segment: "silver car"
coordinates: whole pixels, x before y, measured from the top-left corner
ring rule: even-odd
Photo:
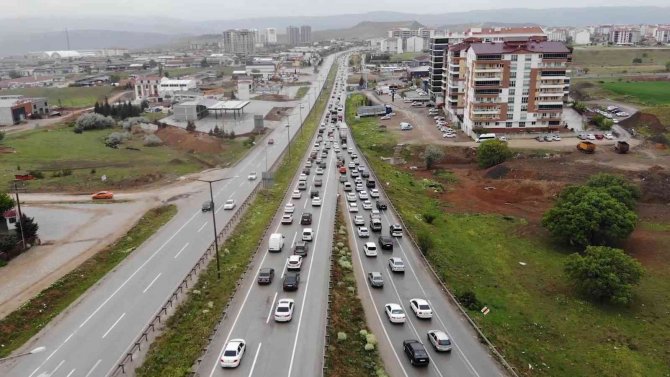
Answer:
[[[436,351],[443,352],[448,352],[452,350],[452,343],[446,333],[440,330],[429,330],[427,333],[428,340]]]

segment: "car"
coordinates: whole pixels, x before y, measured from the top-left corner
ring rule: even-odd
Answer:
[[[302,192],[299,190],[297,189],[293,191],[291,197],[293,199],[301,199]]]
[[[318,175],[322,175],[324,174],[324,170],[322,168],[318,167],[317,167],[315,171],[316,174]]]
[[[538,135],[540,136],[535,137],[535,140],[539,141],[537,142],[541,142],[545,141],[544,137],[542,135]]]
[[[417,340],[403,340],[403,348],[405,353],[408,357],[412,366],[425,366],[429,365],[429,357],[427,352],[425,348],[422,343]]]
[[[353,220],[354,224],[358,226],[360,225],[364,225],[365,223],[365,221],[362,215],[356,215]]]
[[[339,180],[340,183],[344,183],[347,182],[347,178],[346,175],[340,175]]]
[[[281,224],[285,225],[289,225],[293,223],[293,215],[290,213],[288,213],[283,215],[281,220]]]
[[[380,235],[378,238],[378,242],[382,250],[393,250],[393,240],[391,237]]]
[[[374,232],[381,232],[382,228],[382,224],[381,219],[377,218],[372,218],[370,222],[370,230]]]
[[[313,239],[313,229],[311,228],[304,228],[302,234],[302,240],[305,241],[310,241],[310,243]]]
[[[347,181],[348,182],[344,182],[343,186],[343,190],[346,192],[348,192],[352,191],[353,188],[351,183]],[[354,197],[355,199],[355,194]]]
[[[311,225],[312,223],[312,214],[308,212],[303,212],[301,216],[300,224],[303,225]]]
[[[588,136],[587,135],[582,133],[583,134],[579,134],[579,136],[578,136],[580,140],[587,140],[588,138]]]
[[[354,178],[360,176],[360,173],[356,170],[352,170],[354,169],[350,170],[350,176]]]
[[[203,213],[204,212],[210,211],[213,209],[214,203],[210,200],[206,200],[208,201],[203,202],[201,209]]]
[[[611,140],[615,138],[613,134],[609,132],[604,134],[604,138],[608,140]]]
[[[320,206],[322,205],[322,201],[320,197],[317,196],[317,197],[312,198],[311,203],[311,204],[313,207]]]
[[[389,234],[393,237],[402,237],[402,228],[400,224],[392,224],[389,229]]]
[[[342,174],[346,174],[346,169],[348,169],[344,166],[340,166],[339,169],[339,173]]]
[[[298,184],[297,189],[301,191],[305,191],[307,189],[307,185],[305,181],[299,181]]]
[[[375,243],[373,242],[366,242],[363,247],[365,255],[369,257],[376,257],[377,255],[377,247]]]
[[[394,272],[404,272],[405,270],[405,266],[403,261],[402,258],[396,257],[391,257],[393,258],[389,258],[388,264],[391,271]]]
[[[250,172],[248,176],[248,180],[252,181],[257,179],[257,175],[255,171],[251,171],[253,172]]]
[[[302,172],[301,176],[303,175],[307,176],[305,175],[310,175],[311,171],[311,169],[309,168],[303,168],[301,172]],[[306,177],[303,179],[301,180],[306,180]]]
[[[594,134],[590,133],[588,134],[587,135],[587,139],[590,140],[595,140],[596,138]]]
[[[381,273],[379,272],[369,272],[368,275],[368,280],[371,286],[371,287],[378,288],[382,288],[384,284],[383,277]]]
[[[549,142],[553,141],[553,137],[550,135],[544,135],[544,141]]]
[[[286,213],[290,214],[294,213],[295,209],[295,205],[292,203],[287,203],[284,208],[284,213]]]
[[[271,284],[273,279],[274,279],[275,272],[274,268],[261,268],[259,271],[257,280],[258,284]]]
[[[290,255],[287,261],[286,267],[287,265],[287,270],[300,270],[302,265],[302,256],[298,255]]]
[[[114,194],[110,191],[99,191],[99,192],[92,194],[92,199],[97,199],[95,200],[102,199],[113,199]]]
[[[231,339],[225,346],[220,359],[220,364],[222,368],[233,368],[238,367],[244,355],[246,347],[246,343],[244,339]]]
[[[348,203],[349,208],[349,212],[352,213],[356,213],[358,212],[358,208],[357,203],[353,202],[349,202],[351,203]]]
[[[346,198],[347,202],[356,202],[357,199],[355,193],[350,192],[346,194]]]
[[[432,318],[432,310],[429,304],[426,300],[418,298],[414,298],[410,300],[410,306],[413,311],[418,318],[424,319],[428,319]]]
[[[400,305],[395,303],[389,303],[385,305],[385,312],[391,323],[405,323],[406,319],[406,316],[404,311]]]
[[[365,200],[369,199],[369,195],[368,195],[367,191],[363,190],[358,193],[358,195],[360,200]]]
[[[366,178],[366,179],[370,177],[370,173],[367,171],[363,171],[361,172],[360,173],[360,177],[365,178]]]
[[[507,137],[503,135],[503,136],[498,137],[498,140],[503,141],[508,141]]]
[[[299,182],[306,182],[307,180],[307,173],[306,175],[303,171],[299,176]]]
[[[357,192],[360,191],[366,190],[365,189],[365,188],[363,184],[361,183],[356,183],[356,184],[355,188]]]
[[[376,187],[376,183],[375,181],[371,179],[367,179],[366,182],[366,187],[369,188],[374,188]]]
[[[598,140],[602,140],[604,137],[604,135],[599,133],[597,134],[595,134],[595,138]]]
[[[311,168],[312,166],[312,162],[309,160],[307,161],[305,166],[308,168]]]
[[[349,163],[348,166],[349,169],[352,169],[356,167],[355,163],[353,161]]]
[[[362,177],[357,177],[354,179],[354,183],[358,186],[360,183],[361,187],[361,189],[356,191],[361,191],[365,189],[363,188],[362,187],[363,181]]]
[[[556,134],[552,135],[552,140],[555,141],[561,141],[561,139],[560,135]]]
[[[306,256],[308,253],[308,246],[306,242],[301,240],[297,240],[295,244],[293,253],[296,255]]]
[[[377,200],[376,203],[376,208],[379,210],[386,210],[387,208],[387,203],[381,200]]]
[[[427,338],[435,350],[439,352],[450,352],[452,349],[452,345],[451,341],[445,332],[438,330],[429,330],[427,333]]]
[[[364,226],[359,226],[357,229],[357,233],[360,238],[368,238],[370,235],[369,230]]]
[[[300,274],[298,273],[286,273],[286,274],[283,281],[283,290],[286,291],[294,291],[298,289],[300,280]]]
[[[442,136],[444,138],[455,138],[456,136],[456,134],[454,133],[443,133]]]
[[[370,192],[370,197],[373,198],[378,198],[380,197],[380,193],[379,193],[378,189],[372,189]]]
[[[274,318],[275,322],[286,322],[291,321],[294,309],[294,300],[292,299],[285,298],[279,300],[277,304],[276,308],[274,312]]]
[[[274,143],[274,139],[270,138],[268,141],[268,145],[273,145]]]
[[[313,198],[321,196],[319,194],[319,190],[314,189],[312,190],[311,190],[310,194],[310,198]]]
[[[362,208],[365,210],[371,210],[372,208],[372,202],[370,200],[366,200],[362,202]]]
[[[228,199],[224,204],[223,209],[226,210],[231,210],[235,208],[236,204],[234,200],[232,199]]]

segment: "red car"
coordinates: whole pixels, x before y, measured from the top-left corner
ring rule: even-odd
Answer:
[[[595,134],[596,139],[601,140],[605,137],[604,136],[603,134]]]
[[[345,166],[341,166],[339,169],[339,173],[342,174],[346,174],[346,168]]]
[[[92,199],[113,199],[113,192],[109,191],[101,191],[92,195]]]
[[[269,139],[268,144],[269,145],[273,145],[274,143],[274,139],[270,138],[272,139]]]

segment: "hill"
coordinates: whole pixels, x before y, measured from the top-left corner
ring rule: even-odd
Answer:
[[[364,21],[352,27],[344,29],[336,29],[313,31],[312,36],[313,40],[317,41],[343,38],[348,40],[355,39],[359,39],[363,40],[372,38],[385,37],[387,36],[387,31],[393,28],[400,27],[418,28],[424,26],[415,21],[404,21],[380,22]]]

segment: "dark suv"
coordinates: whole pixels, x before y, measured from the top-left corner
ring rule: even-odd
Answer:
[[[296,255],[305,256],[307,255],[308,251],[308,246],[306,242],[301,240],[297,240],[295,244],[293,253]]]
[[[312,223],[312,214],[308,212],[303,212],[301,217],[300,224],[303,225],[311,225]]]
[[[366,182],[366,186],[369,188],[375,188],[376,186],[376,182],[374,180],[368,179]]]
[[[382,200],[378,200],[377,199],[376,204],[377,209],[382,210],[386,210],[387,208],[387,204]]]
[[[379,236],[378,241],[379,244],[382,250],[393,250],[393,240],[391,237],[385,236]]]
[[[294,291],[298,289],[300,279],[300,275],[297,273],[287,273],[284,278],[283,283],[283,290],[286,291]]]
[[[422,343],[417,340],[403,340],[403,346],[405,353],[408,357],[412,365],[417,366],[427,366],[429,363],[429,357]]]
[[[319,197],[320,195],[319,196],[319,191],[317,190],[312,190],[310,193],[310,198]]]
[[[261,268],[259,272],[257,282],[258,280],[258,284],[271,284],[274,277],[274,269],[272,268]]]

